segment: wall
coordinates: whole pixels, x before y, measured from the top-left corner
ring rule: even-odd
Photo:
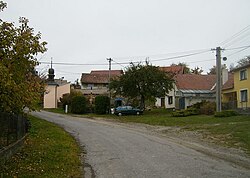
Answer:
[[[70,93],[70,83],[66,83],[66,84],[58,86],[57,91],[57,100],[60,101],[60,99],[63,95],[64,94]]]
[[[247,69],[247,79],[245,80],[240,80],[240,71],[242,70],[238,70],[234,72],[234,89],[237,93],[237,104],[238,108],[243,108],[248,107],[249,109],[250,105],[250,65]],[[244,89],[247,89],[248,91],[247,96],[248,94],[248,102],[241,102],[241,98],[240,98],[241,96],[240,91]]]
[[[174,86],[174,90],[173,88],[165,97],[164,95],[165,101],[165,106],[163,107],[168,108],[175,108],[175,94],[176,86]],[[161,107],[161,98],[156,98],[155,106],[157,107]],[[172,96],[172,104],[169,104],[169,96]]]
[[[57,108],[57,85],[47,85],[45,89],[46,89],[45,93],[44,94],[44,108]]]

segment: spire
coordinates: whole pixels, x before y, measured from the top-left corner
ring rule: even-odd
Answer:
[[[48,73],[48,81],[54,81],[54,77],[55,77],[54,73],[54,69],[52,67],[52,57],[51,60],[51,67],[48,71],[49,75]]]

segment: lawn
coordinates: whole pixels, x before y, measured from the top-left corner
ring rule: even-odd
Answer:
[[[23,147],[20,152],[15,155],[5,164],[0,167],[0,177],[82,177],[82,173],[80,157],[80,149],[73,137],[67,133],[61,128],[53,124],[43,120],[30,116],[32,127]]]

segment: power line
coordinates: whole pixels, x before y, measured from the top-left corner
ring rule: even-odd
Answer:
[[[246,34],[245,35],[238,38],[237,38],[231,42],[226,45],[225,47],[228,47],[233,45],[234,44],[238,43],[243,40],[244,40],[244,41],[248,39],[248,38],[245,37],[250,37],[250,32]]]
[[[228,57],[229,57],[236,54],[241,52],[249,48],[250,48],[250,46],[246,46],[245,48],[235,52],[227,56]]]
[[[192,53],[181,55],[174,56],[165,58],[157,59],[150,60],[150,62],[155,62],[164,61],[181,58],[193,56],[205,53],[211,51],[211,50],[204,49],[202,50],[189,50],[191,51],[189,52],[194,51],[193,53]],[[109,64],[105,63],[84,63],[73,63],[57,62],[52,63],[55,65],[78,66],[106,66]],[[233,48],[228,48],[223,50],[233,50],[242,49],[238,51],[233,53],[228,56],[226,57],[228,57],[243,51],[249,48],[250,48],[250,45],[246,46],[242,46]],[[123,65],[128,65],[132,63],[137,64],[135,63],[140,63],[143,61],[133,61],[119,62],[112,60],[115,63],[112,65],[119,65],[123,67],[124,68],[125,66]],[[50,64],[50,62],[40,61],[40,64]],[[196,61],[190,62],[188,63],[203,62],[204,60],[202,61]],[[179,54],[182,53],[186,53],[184,52],[179,52]],[[171,54],[178,54],[176,53],[168,53]],[[210,60],[205,60],[205,61],[209,61]],[[197,51],[196,53],[195,51]]]
[[[181,55],[172,57],[160,59],[151,60],[149,60],[154,62],[159,61],[163,61],[168,60],[181,58],[186,57],[192,56],[204,53],[208,52],[211,50],[206,50],[206,51],[194,53],[187,54],[185,55]]]
[[[240,47],[230,48],[224,49],[224,51],[229,50],[235,50],[245,48],[250,47],[250,45],[246,46],[242,46]]]
[[[250,25],[247,26],[238,32],[233,35],[229,38],[225,40],[222,42],[221,41],[221,46],[224,46],[225,45],[235,38],[239,36],[245,32],[249,30]]]

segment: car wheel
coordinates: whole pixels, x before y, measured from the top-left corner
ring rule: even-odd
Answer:
[[[122,116],[122,113],[118,113],[118,116]]]
[[[136,112],[136,115],[140,115],[140,112]]]

